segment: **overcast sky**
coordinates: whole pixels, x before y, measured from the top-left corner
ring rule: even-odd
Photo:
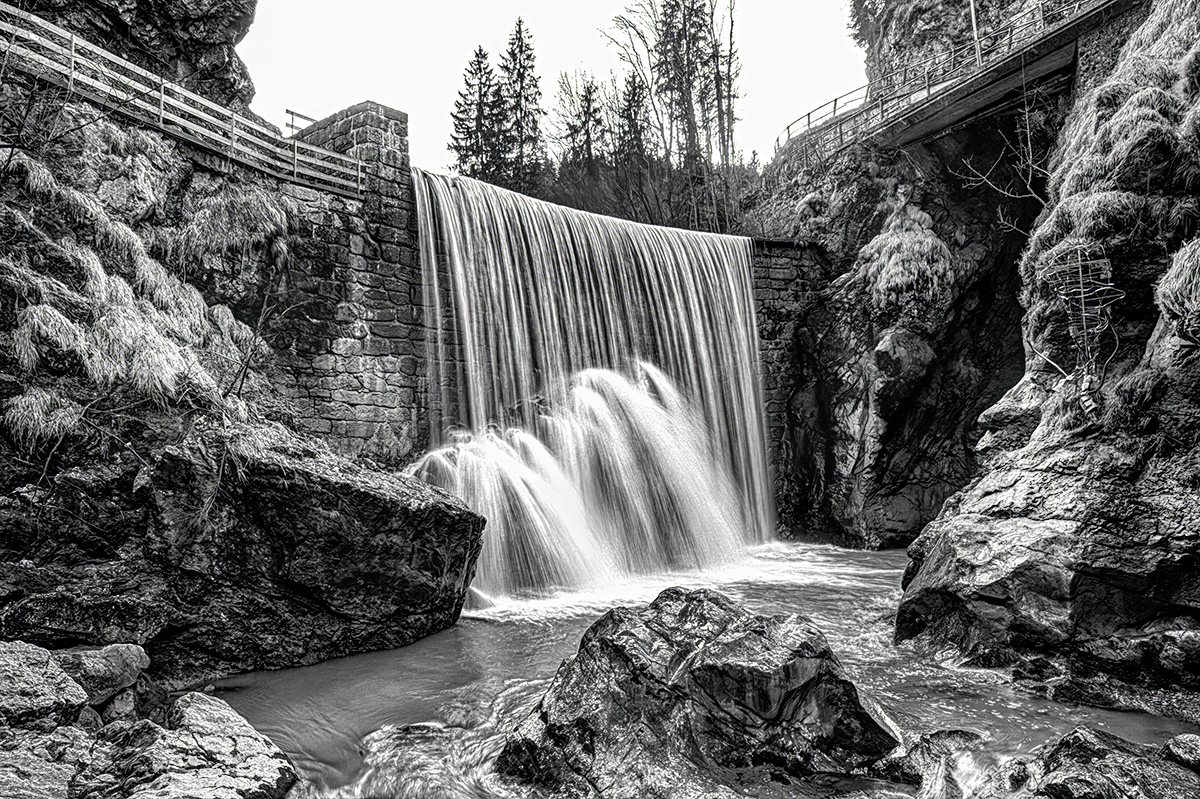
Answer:
[[[617,54],[600,33],[628,0],[426,0],[395,2],[380,0],[259,0],[255,23],[238,49],[258,89],[252,110],[281,127],[286,120],[285,107],[318,119],[362,100],[373,100],[409,113],[412,163],[428,169],[441,170],[452,161],[446,147],[451,131],[450,115],[463,73],[476,45],[483,45],[496,65],[517,16],[523,17],[533,36],[545,108],[552,107],[559,72],[586,69],[602,78],[620,66]],[[753,149],[769,161],[774,139],[787,123],[823,102],[863,83],[862,54],[849,38],[847,0],[737,0],[734,33],[743,64],[737,143],[748,158]]]

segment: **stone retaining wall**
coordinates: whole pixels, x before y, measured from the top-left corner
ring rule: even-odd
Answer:
[[[801,360],[797,348],[801,338],[798,326],[804,325],[811,309],[821,300],[821,291],[830,279],[830,265],[819,248],[784,242],[755,240],[753,260],[753,287],[760,341],[768,455],[781,526],[790,527],[791,476],[796,470],[791,463],[794,456],[788,443],[789,413],[815,412],[815,409],[789,408],[800,376],[797,372]],[[790,538],[791,530],[784,531]]]
[[[306,414],[303,424],[349,455],[364,454],[385,462],[398,463],[414,455],[429,439],[424,384],[425,332],[415,204],[408,155],[407,114],[367,101],[315,123],[297,135],[306,142],[354,156],[364,161],[364,193],[361,200],[347,200],[299,186],[285,185],[283,189],[302,204],[307,228],[297,248],[294,290],[309,322],[294,338],[292,350],[298,397]]]

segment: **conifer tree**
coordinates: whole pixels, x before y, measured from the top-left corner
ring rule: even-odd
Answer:
[[[455,155],[454,169],[465,176],[493,181],[500,175],[499,156],[503,148],[501,122],[501,92],[486,52],[481,45],[475,51],[464,73],[464,87],[459,93],[452,114],[454,130],[448,147]]]
[[[545,149],[540,120],[544,114],[539,79],[535,71],[536,63],[532,37],[522,20],[518,17],[499,65],[499,93],[502,99],[502,120],[503,140],[499,182],[508,188],[528,194],[536,194],[545,158]]]

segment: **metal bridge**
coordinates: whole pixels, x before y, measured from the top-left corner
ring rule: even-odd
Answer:
[[[309,145],[295,138],[285,138],[272,129],[228,109],[148,71],[34,15],[0,1],[0,71],[17,70],[65,89],[68,97],[77,96],[202,149],[280,179],[351,197],[360,197],[364,175],[361,162],[349,156]]]
[[[825,160],[848,145],[867,140],[886,146],[901,146],[917,142],[979,114],[1016,89],[1067,70],[1074,64],[1078,37],[1144,0],[1038,0],[1036,5],[1013,17],[1006,25],[932,58],[904,65],[817,108],[792,122],[776,140],[774,149],[801,148],[797,155],[806,162]]]

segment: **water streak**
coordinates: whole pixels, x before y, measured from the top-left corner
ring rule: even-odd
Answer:
[[[486,591],[511,595],[524,589],[602,585],[624,574],[712,565],[769,536],[773,527],[766,459],[748,239],[654,227],[563,208],[464,178],[435,175],[414,170],[428,331],[429,401],[434,451],[416,466],[415,473],[458,494],[489,519],[476,585]]]

